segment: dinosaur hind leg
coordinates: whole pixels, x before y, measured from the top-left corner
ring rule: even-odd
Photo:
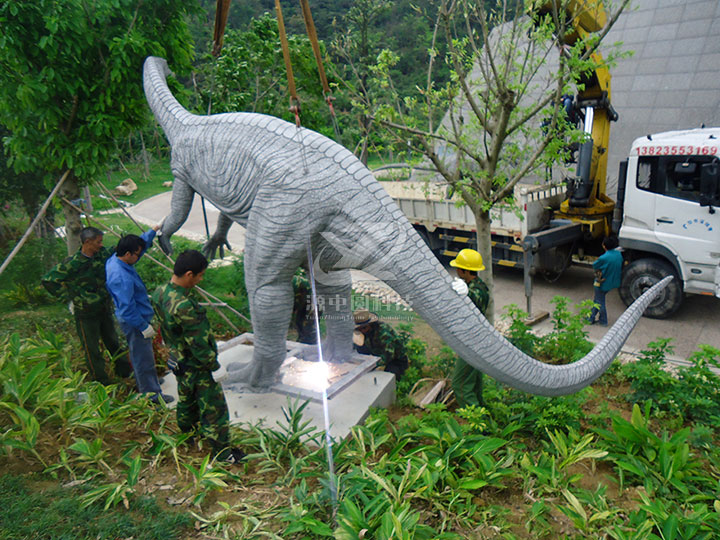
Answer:
[[[272,220],[263,213],[252,211],[248,224],[244,259],[245,277],[254,335],[254,350],[252,363],[240,372],[233,375],[233,379],[258,388],[266,388],[275,383],[279,369],[286,357],[286,341],[293,303],[292,276],[302,261],[305,247],[294,223],[280,219],[276,216]]]
[[[351,276],[349,270],[334,271],[329,274],[316,274],[316,285],[318,296],[318,301],[322,303],[323,309],[322,313],[324,318],[327,336],[323,343],[323,358],[328,361],[347,361],[352,353],[352,333],[354,325],[350,311],[351,293]]]

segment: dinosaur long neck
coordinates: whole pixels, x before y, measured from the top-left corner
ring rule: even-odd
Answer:
[[[166,76],[169,72],[165,60],[155,57],[148,57],[144,63],[143,80],[146,98],[154,114],[172,145],[182,131],[184,127],[193,123],[193,119],[200,118],[188,112],[174,97],[167,86]]]

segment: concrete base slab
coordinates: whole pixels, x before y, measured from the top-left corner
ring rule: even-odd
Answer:
[[[285,413],[290,406],[296,408],[305,401],[309,402],[303,412],[303,419],[319,430],[325,430],[325,421],[321,396],[318,392],[318,376],[311,370],[307,370],[306,364],[319,364],[315,362],[297,363],[294,355],[304,345],[288,341],[288,358],[281,373],[281,381],[268,392],[262,393],[252,392],[238,384],[226,382],[228,365],[238,362],[246,363],[252,358],[253,346],[248,344],[244,335],[219,346],[220,353],[218,358],[221,368],[212,375],[222,384],[228,406],[231,424],[239,425],[246,424],[275,428],[279,425],[287,425]],[[352,362],[329,365],[328,384],[334,390],[328,401],[329,419],[331,435],[335,438],[345,438],[353,426],[361,423],[366,418],[371,407],[389,407],[395,400],[395,375],[381,371],[370,371],[377,361],[375,357],[356,355]],[[168,373],[162,386],[163,393],[172,395],[176,400],[168,406],[175,407],[178,398],[176,378],[172,373]]]
[[[539,323],[543,321],[549,317],[549,312],[540,310],[542,311],[537,311],[526,318],[522,321],[528,326],[532,326]]]

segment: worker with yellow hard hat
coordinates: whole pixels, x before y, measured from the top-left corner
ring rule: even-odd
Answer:
[[[472,249],[463,249],[458,253],[457,257],[450,262],[451,266],[457,269],[457,277],[453,282],[453,289],[460,294],[466,294],[484,316],[489,302],[489,290],[486,284],[478,277],[477,272],[485,270],[481,254]],[[457,356],[452,376],[452,388],[458,405],[462,407],[473,405],[479,406],[483,404],[482,389],[482,373]]]

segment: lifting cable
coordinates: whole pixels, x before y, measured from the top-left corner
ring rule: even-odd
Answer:
[[[278,28],[282,51],[287,73],[288,91],[290,95],[290,111],[295,115],[296,132],[299,138],[301,159],[303,166],[303,171],[307,174],[308,170],[302,129],[300,118],[300,104],[296,89],[292,67],[288,42],[284,22],[280,0],[275,0],[275,4],[278,24]]]
[[[217,0],[216,5],[216,9],[212,48],[211,53],[216,61],[222,49],[224,34],[228,18],[230,4],[230,0]],[[209,226],[204,196],[200,195],[204,223],[206,234],[206,239],[210,241]],[[207,115],[211,115],[212,98],[215,85],[215,69],[212,73],[211,89],[209,99]]]
[[[300,103],[297,95],[290,54],[288,41],[286,33],[280,0],[275,0],[275,6],[276,10],[279,34],[283,56],[287,74],[288,91],[290,95],[290,110],[295,116],[296,127],[301,128],[300,115]]]
[[[336,142],[340,142],[340,130],[333,104],[334,97],[332,95],[327,79],[322,59],[316,30],[310,9],[308,0],[300,0],[301,7],[308,37],[311,43],[318,70],[319,75],[323,89],[323,97],[328,105],[331,116],[331,120],[336,138]]]

